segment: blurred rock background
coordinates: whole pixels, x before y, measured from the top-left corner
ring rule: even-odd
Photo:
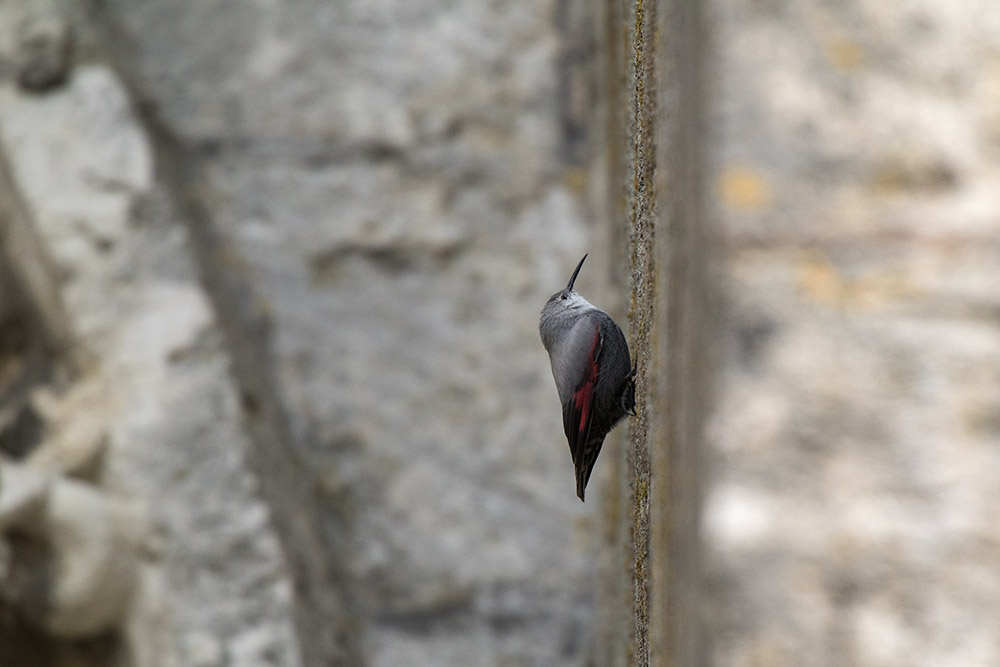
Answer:
[[[1000,534],[995,499],[1000,491],[1000,70],[1000,7],[993,3],[904,2],[716,2],[713,9],[717,68],[714,82],[714,217],[722,226],[727,259],[724,293],[728,302],[725,353],[712,429],[714,482],[708,490],[704,535],[709,558],[709,627],[716,666],[993,665],[1000,663]]]
[[[249,2],[3,0],[0,4],[0,360],[0,530],[0,665],[298,665],[322,654],[346,664],[502,666],[591,664],[603,498],[577,502],[548,366],[536,334],[537,312],[585,250],[593,253],[578,284],[595,302],[621,309],[625,273],[608,227],[602,5],[564,0],[456,3],[445,0]],[[709,6],[711,208],[726,261],[719,282],[725,301],[705,512],[705,620],[714,666],[987,665],[1000,663],[998,536],[991,500],[998,485],[1000,134],[1000,12],[989,3],[717,1]],[[57,537],[99,518],[113,550],[77,550]],[[131,599],[97,593],[110,565],[125,562],[136,583]],[[103,611],[98,629],[55,622],[90,604]],[[84,484],[91,504],[60,501]],[[330,652],[335,638],[349,638],[345,655]],[[315,613],[332,611],[322,632]],[[329,599],[309,587],[329,583]]]

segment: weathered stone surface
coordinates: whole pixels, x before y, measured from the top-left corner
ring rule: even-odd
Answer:
[[[54,6],[44,10],[36,10],[26,14],[17,28],[18,40],[15,64],[17,81],[23,89],[34,91],[42,91],[62,83],[65,79],[70,68],[71,51],[73,44],[73,35],[70,25]]]
[[[121,58],[141,95],[153,101],[163,122],[193,151],[204,174],[198,196],[231,250],[217,269],[245,276],[272,324],[281,386],[299,440],[334,502],[353,514],[352,570],[360,580],[367,617],[367,654],[374,665],[470,664],[575,664],[587,653],[593,568],[591,512],[600,498],[582,507],[573,497],[568,453],[560,429],[559,407],[536,330],[538,311],[588,246],[587,208],[564,173],[555,3],[215,3],[193,9],[187,2],[109,2],[106,16],[136,48]],[[596,269],[580,278],[585,289],[602,280]]]
[[[104,491],[116,502],[137,501],[148,508],[151,520],[162,532],[162,544],[156,549],[157,573],[141,572],[144,584],[132,588],[142,606],[129,614],[138,626],[119,628],[131,640],[136,665],[186,664],[187,648],[205,644],[190,638],[210,636],[231,664],[298,665],[298,649],[290,622],[290,590],[282,558],[265,508],[255,496],[254,482],[241,462],[245,443],[240,410],[210,309],[184,245],[185,231],[167,216],[152,223],[136,216],[143,202],[154,200],[150,146],[117,77],[102,65],[86,65],[74,70],[64,89],[40,97],[25,95],[7,81],[0,82],[0,140],[42,247],[60,278],[66,317],[87,362],[78,383],[93,385],[103,401],[84,403],[90,424],[74,426],[75,445],[52,432],[56,466],[72,467],[106,436],[105,460],[97,476]],[[67,522],[60,534],[68,540],[76,533],[91,540],[87,521]],[[59,406],[40,397],[40,412],[59,422]],[[62,405],[73,404],[72,391]],[[260,638],[248,643],[248,632]]]
[[[74,25],[66,11],[66,4],[53,0],[11,0],[0,5],[0,71],[8,72],[23,90],[38,93],[63,83],[70,69],[75,38]]]
[[[588,59],[578,7],[559,0],[455,3],[438,0],[381,2],[113,0],[90,4],[101,30],[73,24],[95,61],[109,52],[134,94],[97,61],[67,70],[64,86],[39,96],[18,88],[12,2],[0,2],[0,139],[23,202],[2,201],[6,220],[28,220],[34,232],[5,243],[40,261],[15,266],[50,330],[85,351],[75,390],[17,403],[53,428],[32,465],[93,479],[110,498],[146,500],[163,536],[158,577],[143,578],[143,618],[133,626],[140,665],[298,665],[289,582],[270,515],[244,460],[246,414],[256,406],[229,378],[230,353],[194,270],[174,193],[153,170],[155,151],[144,129],[164,130],[186,155],[188,193],[222,243],[202,271],[237,279],[274,347],[252,351],[277,360],[276,394],[291,416],[290,448],[307,456],[332,517],[349,517],[349,573],[361,583],[366,656],[372,665],[578,665],[590,654],[598,494],[584,506],[575,501],[556,400],[535,328],[538,308],[585,250],[616,256],[595,240],[611,236],[591,223],[588,173]],[[729,0],[711,6],[719,78],[714,89],[716,214],[725,232],[729,316],[724,330],[721,393],[712,430],[714,483],[705,512],[713,664],[778,666],[996,664],[996,540],[997,401],[1000,136],[996,3],[787,3]],[[596,270],[580,276],[583,290],[597,293],[607,277]]]
[[[23,567],[36,569],[12,581],[4,581],[5,592],[30,619],[55,637],[72,639],[95,636],[124,626],[139,586],[141,561],[150,532],[142,510],[111,498],[92,485],[41,473],[27,466],[5,462],[0,481],[4,486],[0,503],[0,535],[16,529],[41,542],[49,558]]]
[[[998,376],[1000,291],[1000,174],[996,112],[999,15],[995,4],[724,2],[717,5],[720,78],[715,92],[723,122],[717,147],[717,216],[727,231],[729,316],[722,390],[713,430],[715,483],[706,509],[706,536],[712,562],[711,633],[716,639],[714,664],[779,666],[995,664],[1000,658],[995,600],[1000,587],[993,546],[1000,536],[991,500],[996,497]]]

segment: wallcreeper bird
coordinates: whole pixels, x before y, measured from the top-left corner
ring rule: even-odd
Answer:
[[[583,502],[585,490],[606,435],[627,414],[635,415],[634,369],[631,364],[627,343],[621,330],[608,314],[595,307],[572,288],[586,258],[586,253],[576,267],[566,287],[550,297],[541,312],[539,330],[543,344],[550,357],[551,368],[563,409],[563,423],[576,473],[577,494]]]

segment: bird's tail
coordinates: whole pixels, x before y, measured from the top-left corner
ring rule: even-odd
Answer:
[[[585,490],[606,436],[606,432],[601,434],[591,434],[587,441],[583,451],[579,457],[575,460],[575,467],[577,487],[577,494],[581,501],[585,501]]]

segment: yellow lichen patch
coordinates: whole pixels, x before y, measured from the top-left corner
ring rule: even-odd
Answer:
[[[839,35],[827,43],[826,56],[830,64],[835,68],[842,71],[846,71],[855,70],[863,64],[864,58],[864,51],[857,43]]]
[[[746,211],[759,210],[770,206],[774,199],[772,187],[766,177],[758,171],[744,166],[729,166],[722,169],[718,178],[718,192],[724,204],[731,209]]]
[[[893,194],[910,191],[941,192],[955,188],[958,178],[954,167],[941,157],[912,155],[893,155],[886,158],[877,166],[873,179],[873,189],[880,194]]]
[[[840,303],[844,289],[844,279],[826,257],[817,253],[809,253],[799,262],[797,273],[799,287],[808,297],[816,301],[828,303]]]
[[[870,271],[858,276],[846,276],[835,267],[826,256],[815,251],[804,254],[798,265],[797,270],[798,284],[802,292],[810,299],[842,308],[872,309],[882,307],[891,302],[900,300],[912,295],[914,290],[906,274],[898,270],[882,270]]]
[[[564,184],[573,194],[581,197],[586,195],[589,189],[589,180],[587,171],[578,167],[571,167],[563,171],[563,180]]]

